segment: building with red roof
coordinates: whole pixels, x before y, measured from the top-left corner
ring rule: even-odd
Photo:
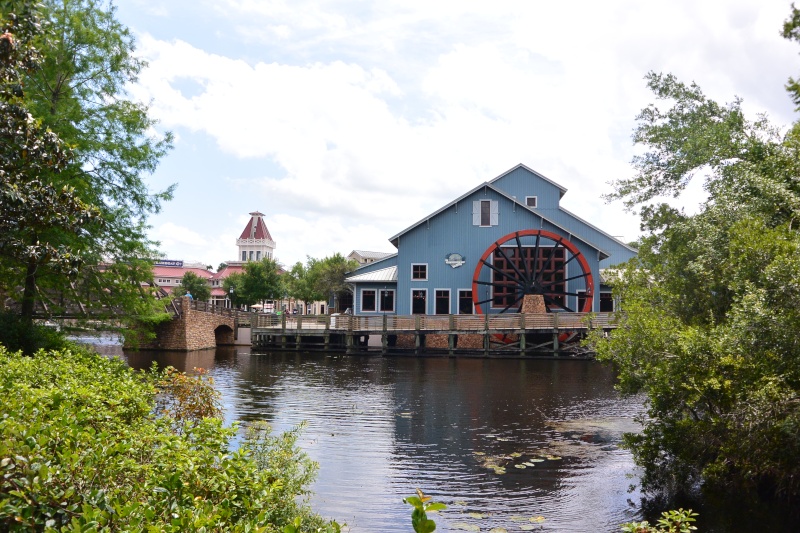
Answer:
[[[237,260],[227,262],[224,267],[216,273],[209,271],[201,264],[191,264],[180,261],[172,261],[164,260],[155,264],[153,269],[155,284],[169,294],[177,287],[181,285],[183,276],[188,272],[192,272],[208,281],[211,288],[211,303],[217,305],[230,306],[229,296],[223,288],[224,279],[234,273],[242,273],[245,262],[252,261],[260,261],[265,258],[274,259],[275,242],[272,238],[263,218],[263,213],[257,211],[250,213],[251,217],[241,234],[236,240],[236,244],[239,250]]]

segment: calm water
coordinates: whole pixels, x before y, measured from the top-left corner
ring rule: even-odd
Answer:
[[[511,531],[618,531],[621,522],[640,519],[639,494],[628,489],[637,476],[629,453],[617,447],[621,432],[636,429],[632,418],[642,410],[641,398],[622,399],[613,389],[613,375],[605,366],[585,360],[523,360],[329,356],[313,354],[251,354],[248,348],[231,348],[189,353],[129,353],[126,358],[133,367],[146,368],[154,361],[188,371],[197,366],[208,369],[222,392],[228,422],[266,420],[280,431],[306,420],[308,424],[299,444],[321,465],[311,504],[319,514],[346,524],[351,532],[411,532],[410,508],[401,502],[418,487],[449,507],[435,516],[439,531],[488,531],[499,527]],[[543,523],[530,521],[544,516]]]

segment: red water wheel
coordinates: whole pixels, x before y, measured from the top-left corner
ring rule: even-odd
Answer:
[[[549,311],[560,310],[570,312],[591,312],[594,283],[589,264],[575,245],[561,236],[544,230],[529,229],[517,231],[504,236],[491,245],[480,258],[473,275],[472,296],[477,313],[482,314],[490,308],[501,312],[520,312],[524,297],[528,295],[541,295]],[[578,302],[572,309],[568,305],[569,301]]]

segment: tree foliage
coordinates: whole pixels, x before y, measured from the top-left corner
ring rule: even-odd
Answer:
[[[146,236],[146,216],[159,210],[160,202],[170,197],[172,189],[151,194],[143,178],[171,146],[171,135],[153,136],[154,121],[148,116],[148,108],[127,98],[126,85],[134,81],[145,64],[134,56],[134,43],[129,31],[116,20],[113,4],[91,0],[48,0],[38,5],[22,0],[2,2],[5,32],[15,45],[10,55],[3,51],[3,93],[6,104],[12,96],[15,105],[3,107],[2,136],[15,141],[3,143],[3,167],[14,172],[4,177],[4,214],[9,214],[0,257],[0,277],[5,293],[22,301],[22,314],[32,315],[34,301],[41,302],[43,311],[64,310],[70,304],[138,319],[137,312],[151,312],[153,305],[141,305],[140,299],[152,298],[151,292],[140,290],[142,283],[151,281],[154,245]],[[40,200],[36,203],[18,195],[19,183],[24,183],[25,193]],[[15,226],[10,219],[22,214]],[[17,140],[28,139],[24,147]]]
[[[281,266],[276,260],[269,258],[265,258],[260,261],[251,261],[245,264],[242,286],[247,305],[251,305],[264,300],[272,300],[282,298],[285,290],[281,276]]]
[[[308,265],[309,275],[313,277],[315,290],[320,294],[326,297],[331,297],[335,295],[340,295],[344,292],[349,290],[348,286],[345,282],[346,274],[358,268],[358,264],[356,261],[347,259],[339,253],[337,253],[320,260],[314,259],[309,259]]]
[[[286,275],[286,284],[289,296],[297,300],[304,302],[307,306],[312,302],[325,299],[327,294],[319,289],[318,284],[319,269],[312,269],[316,261],[309,257],[305,266],[302,262],[297,262]]]
[[[58,135],[34,118],[26,105],[23,89],[25,75],[37,68],[40,56],[31,43],[41,31],[37,16],[30,4],[24,4],[12,13],[5,4],[0,12],[0,148],[0,272],[4,281],[15,280],[13,284],[4,283],[5,293],[22,301],[21,314],[30,321],[38,294],[36,279],[47,272],[58,274],[69,285],[75,280],[83,262],[80,246],[75,243],[92,227],[102,227],[97,208],[81,199],[70,184],[54,183],[54,179],[67,169],[73,157]]]
[[[192,272],[188,272],[183,276],[180,287],[175,288],[175,296],[182,296],[190,293],[195,300],[202,301],[208,301],[211,296],[211,289],[206,279]]]
[[[761,490],[791,499],[800,497],[800,308],[796,303],[800,295],[800,159],[800,124],[782,133],[762,116],[748,121],[738,100],[723,106],[708,99],[697,86],[680,83],[673,75],[648,74],[648,85],[667,108],[652,104],[639,115],[634,140],[646,148],[645,154],[634,159],[635,178],[616,182],[613,197],[625,199],[629,206],[641,205],[643,237],[640,242],[638,258],[632,261],[615,289],[622,302],[621,325],[610,338],[598,340],[598,356],[617,365],[623,392],[647,392],[650,406],[642,434],[625,437],[637,460],[645,469],[645,487],[684,489],[699,481],[736,492]],[[701,174],[709,196],[698,214],[688,215],[665,205],[646,204],[658,195],[679,194],[692,178]]]

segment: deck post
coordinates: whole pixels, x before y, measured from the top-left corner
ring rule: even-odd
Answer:
[[[559,345],[559,339],[558,341],[559,331],[558,326],[559,322],[558,313],[552,313],[553,319],[553,355],[558,357]]]
[[[382,334],[381,339],[382,355],[386,355],[388,347],[388,317],[384,313],[382,323]]]
[[[519,335],[520,345],[520,350],[522,356],[526,355],[526,324],[525,315],[523,312],[520,316],[520,331]]]
[[[326,353],[329,349],[330,341],[330,315],[324,315],[324,350]]]
[[[488,311],[484,316],[485,327],[484,332],[484,353],[487,357],[489,354],[490,343],[489,328],[489,316]]]
[[[420,355],[421,339],[421,335],[420,331],[421,327],[421,322],[420,315],[415,315],[415,355]]]
[[[295,329],[296,327],[295,350],[300,350],[302,334],[301,332],[302,328],[302,315],[297,315]]]
[[[448,351],[450,356],[454,356],[455,342],[455,337],[454,333],[455,327],[455,317],[451,314],[449,317],[449,323],[448,327],[449,331],[448,334]]]

